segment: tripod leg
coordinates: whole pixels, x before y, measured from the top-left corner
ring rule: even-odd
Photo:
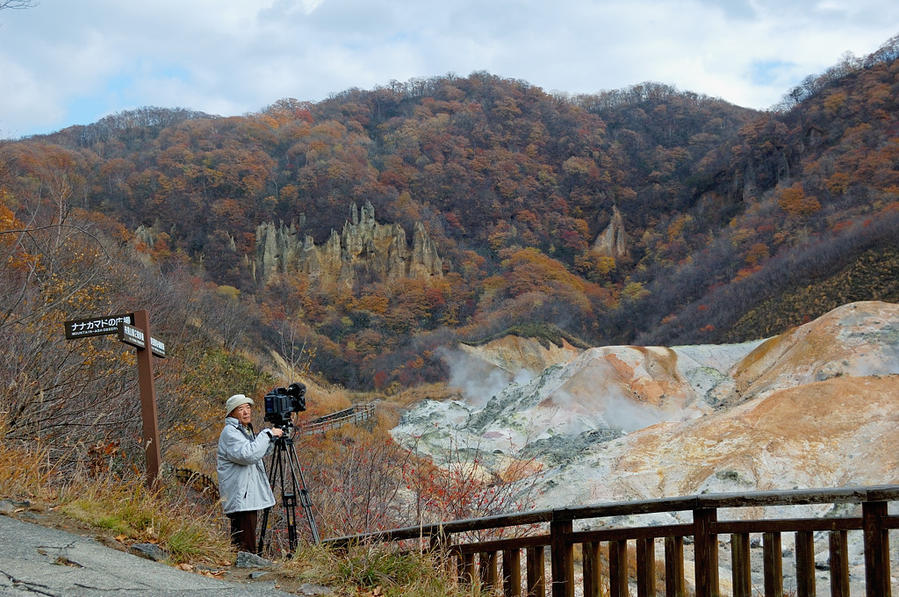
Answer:
[[[295,449],[291,442],[288,452],[288,458],[293,480],[293,485],[299,496],[310,530],[313,541],[316,545],[320,544],[320,538],[318,528],[313,515],[311,502],[302,469],[299,465]]]
[[[295,492],[288,492],[286,491],[282,493],[282,504],[286,518],[289,550],[288,557],[292,555],[296,548],[297,544],[296,519],[296,496]]]
[[[273,490],[275,486],[275,479],[279,474],[283,484],[283,468],[280,451],[281,447],[276,444],[269,463],[269,485]],[[271,507],[264,509],[260,530],[258,545],[258,553],[261,554],[265,547],[265,537],[271,511]]]
[[[262,554],[265,546],[265,541],[266,527],[268,523],[271,507],[264,509],[260,528],[258,541],[257,548],[257,554]]]

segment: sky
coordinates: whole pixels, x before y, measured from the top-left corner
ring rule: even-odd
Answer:
[[[282,98],[316,102],[351,88],[371,89],[398,81],[480,71],[524,81],[551,93],[582,94],[623,88],[650,80],[753,108],[768,109],[807,76],[820,74],[850,53],[858,58],[869,54],[899,32],[899,3],[894,0],[549,0],[150,0],[33,0],[32,8],[0,10],[0,138],[14,138],[56,131],[71,125],[92,123],[109,114],[145,106],[189,109],[225,116],[255,113]]]

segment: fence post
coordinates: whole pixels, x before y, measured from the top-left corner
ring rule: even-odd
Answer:
[[[889,539],[888,532],[883,526],[883,518],[888,514],[887,502],[863,502],[862,507],[865,561],[866,591],[867,597],[891,597],[889,555]]]
[[[601,597],[602,593],[600,584],[601,574],[600,567],[601,563],[599,542],[589,542],[582,544],[583,585],[584,591],[584,597]]]
[[[460,580],[463,584],[470,585],[474,582],[474,554],[470,552],[467,552],[460,554]]]
[[[731,538],[732,566],[732,573],[733,593],[734,597],[751,597],[751,577],[750,554],[750,541],[748,533],[732,533]]]
[[[816,591],[816,585],[814,561],[814,540],[812,531],[797,531],[795,534],[795,548],[796,570],[797,593],[798,597],[815,597]]]
[[[847,531],[831,531],[829,536],[830,572],[831,597],[849,597],[849,581],[848,550]]]
[[[526,566],[527,586],[527,597],[545,597],[545,571],[544,546],[540,546],[528,547],[527,552]]]
[[[655,587],[655,563],[654,538],[638,538],[636,545],[637,573],[637,589],[638,597],[654,597],[656,592]]]
[[[555,510],[550,525],[551,569],[552,597],[574,597],[573,545],[570,540],[573,527],[572,520],[557,520]]]
[[[782,569],[783,565],[782,544],[781,534],[778,532],[767,532],[763,534],[763,549],[764,583],[765,597],[783,597],[783,576]]]
[[[683,537],[679,536],[669,536],[664,539],[665,551],[665,574],[666,596],[671,597],[685,597],[684,558]]]
[[[504,549],[502,559],[503,582],[504,594],[505,597],[521,597],[521,579],[520,548]]]
[[[482,590],[491,595],[497,585],[497,551],[481,552],[479,558],[479,567],[480,579]]]
[[[696,591],[696,597],[719,597],[718,572],[718,555],[717,536],[712,533],[712,525],[717,519],[717,511],[713,508],[701,508],[693,510],[695,575]]]
[[[618,540],[609,542],[609,567],[610,589],[610,597],[628,597],[627,544],[627,540]]]

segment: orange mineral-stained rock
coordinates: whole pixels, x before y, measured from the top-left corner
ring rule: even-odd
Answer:
[[[501,466],[518,457],[542,463],[544,484],[536,505],[546,507],[721,492],[869,485],[899,483],[899,309],[899,305],[872,301],[847,304],[776,337],[737,345],[661,347],[623,346],[595,347],[568,357],[537,348],[536,340],[502,339],[468,352],[468,358],[504,372],[507,386],[494,388],[480,403],[467,397],[453,402],[432,402],[410,411],[394,433],[397,438],[420,436],[427,427],[429,439],[418,448],[438,455],[449,445],[476,447],[484,466]],[[483,386],[473,367],[462,377],[474,388]],[[542,361],[549,364],[541,373],[533,370]],[[527,368],[527,376],[511,378]]]
[[[892,483],[899,482],[899,409],[899,374],[881,377],[836,378],[799,387],[780,390],[694,421],[656,425],[630,434],[618,451],[615,463],[602,483],[622,483],[646,497],[685,495],[709,491],[780,489]],[[647,471],[653,471],[654,483],[634,485],[632,476]]]
[[[769,339],[744,358],[732,371],[738,393],[744,399],[839,376],[861,376],[893,370],[899,365],[899,304],[869,301],[845,305],[831,311],[815,320]]]

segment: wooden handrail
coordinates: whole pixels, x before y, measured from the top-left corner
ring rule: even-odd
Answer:
[[[301,435],[312,435],[318,433],[322,433],[342,426],[348,423],[356,423],[367,420],[373,416],[375,409],[375,402],[371,402],[363,405],[355,405],[340,411],[336,411],[309,421],[302,423],[298,426]]]
[[[888,514],[887,503],[899,501],[899,485],[696,495],[543,510],[415,526],[324,540],[333,547],[364,542],[399,541],[430,538],[429,545],[442,547],[458,560],[459,577],[469,582],[481,582],[508,595],[521,594],[520,550],[527,550],[527,595],[545,597],[544,586],[551,585],[553,597],[574,596],[574,545],[583,545],[584,594],[600,595],[599,545],[609,544],[609,595],[627,595],[627,543],[636,541],[637,595],[655,595],[655,539],[665,539],[665,595],[684,595],[685,588],[683,557],[684,537],[693,537],[695,579],[694,585],[696,597],[718,597],[718,535],[731,535],[734,596],[752,594],[749,555],[749,533],[764,534],[764,596],[783,595],[781,533],[796,533],[796,594],[800,597],[815,596],[814,532],[829,532],[831,596],[848,595],[849,579],[846,532],[858,532],[864,535],[866,597],[891,597],[888,529],[899,529],[899,516]],[[751,520],[718,520],[718,510],[754,507],[819,505],[824,504],[861,504],[862,517],[818,517]],[[684,511],[692,511],[693,523],[574,531],[573,522],[579,520]],[[530,525],[541,526],[544,534],[481,541],[453,542],[452,537],[457,534]],[[542,554],[548,545],[550,552],[551,582],[547,581]],[[501,560],[504,577],[498,580],[496,569]]]
[[[426,537],[440,533],[448,534],[551,522],[555,516],[557,520],[570,520],[709,509],[773,506],[857,503],[899,500],[899,485],[882,485],[884,486],[753,492],[747,493],[708,494],[680,497],[607,503],[589,506],[538,510],[513,514],[502,514],[485,517],[405,527],[384,531],[333,538],[325,541],[334,544],[359,543],[369,541],[389,541]]]

